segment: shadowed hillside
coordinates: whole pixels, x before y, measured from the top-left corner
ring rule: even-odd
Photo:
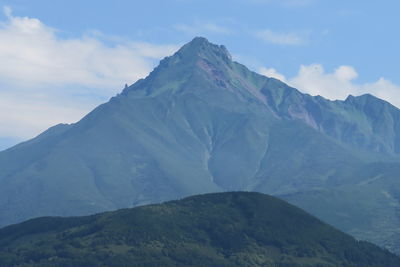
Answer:
[[[200,266],[358,266],[362,267],[375,266],[400,266],[400,258],[367,242],[359,241],[323,223],[300,209],[273,197],[257,193],[236,192],[201,195],[157,205],[153,205],[121,210],[87,217],[63,218],[48,217],[31,220],[20,224],[7,227],[0,230],[0,266],[133,266]]]

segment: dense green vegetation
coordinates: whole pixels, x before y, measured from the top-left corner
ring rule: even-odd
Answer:
[[[37,137],[0,153],[0,227],[40,216],[77,216],[159,202],[201,193],[242,190],[257,191],[285,198],[293,204],[298,205],[327,222],[359,238],[369,240],[400,253],[399,231],[400,167],[400,110],[386,102],[369,95],[348,98],[344,101],[332,101],[304,94],[277,80],[257,74],[231,59],[225,47],[212,44],[203,38],[195,38],[170,57],[164,58],[149,76],[124,89],[122,93],[96,108],[76,124],[55,126]]]
[[[0,230],[0,266],[192,266],[358,266],[362,267],[375,266],[400,266],[400,258],[367,242],[359,241],[325,224],[298,208],[276,198],[258,193],[241,192],[209,194],[191,197],[182,200],[105,213],[87,217],[64,218],[50,217],[35,219],[16,225],[9,226]]]

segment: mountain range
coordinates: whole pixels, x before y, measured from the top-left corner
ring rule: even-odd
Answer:
[[[61,218],[57,217],[43,217],[0,229],[0,266],[71,266],[75,267],[106,266],[155,266],[253,266],[328,267],[340,266],[353,267],[396,267],[400,265],[400,258],[374,245],[364,241],[359,241],[327,225],[304,211],[276,198],[258,193],[241,192],[207,194],[189,197],[182,200],[115,211],[84,217]]]
[[[4,226],[39,216],[77,216],[165,201],[202,193],[245,190],[272,194],[300,207],[321,219],[358,238],[368,240],[400,254],[399,230],[400,168],[400,110],[389,103],[370,95],[350,96],[345,101],[331,101],[319,96],[305,94],[276,79],[259,75],[233,60],[225,47],[210,43],[205,38],[197,37],[177,51],[174,55],[167,57],[146,77],[127,87],[119,94],[96,108],[77,123],[56,125],[35,138],[0,152],[0,225]]]

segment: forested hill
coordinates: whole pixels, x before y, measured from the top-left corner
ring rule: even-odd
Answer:
[[[35,219],[0,229],[0,266],[171,266],[358,266],[362,267],[375,266],[400,266],[400,258],[368,242],[358,241],[351,237],[322,222],[300,209],[274,197],[258,193],[239,192],[200,195],[156,205],[151,205],[105,213],[91,216],[63,218],[57,217],[47,217]]]

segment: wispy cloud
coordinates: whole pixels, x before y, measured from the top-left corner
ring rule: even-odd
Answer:
[[[214,33],[217,34],[222,34],[226,35],[231,34],[234,32],[230,28],[216,24],[217,23],[207,22],[200,22],[198,21],[193,24],[179,24],[175,25],[175,29],[193,36],[198,35],[206,35]]]
[[[344,100],[349,94],[354,95],[360,95],[368,93],[385,100],[400,108],[400,86],[395,84],[388,80],[382,77],[375,82],[359,84],[355,81],[358,76],[357,70],[353,67],[344,65],[340,66],[330,73],[326,72],[321,64],[313,64],[309,65],[301,65],[297,75],[291,78],[287,78],[282,74],[272,68],[260,68],[259,73],[260,73],[266,76],[276,78],[302,91],[311,95],[320,95],[326,98],[333,100],[339,99]]]
[[[8,6],[4,6],[3,9],[4,14],[7,18],[11,18],[12,16],[12,9]]]
[[[256,32],[256,37],[267,43],[281,45],[303,45],[307,43],[307,40],[304,34],[297,33],[293,32],[278,32],[267,29]]]
[[[101,101],[120,91],[125,83],[129,84],[147,75],[153,67],[156,60],[173,53],[179,47],[175,45],[160,45],[137,41],[127,40],[113,44],[110,40],[104,41],[104,37],[90,34],[77,38],[61,38],[57,29],[47,26],[38,19],[34,18],[14,16],[10,7],[4,7],[3,11],[7,19],[0,23],[0,137],[27,138],[39,133],[51,125],[62,122],[72,122],[77,120]]]

